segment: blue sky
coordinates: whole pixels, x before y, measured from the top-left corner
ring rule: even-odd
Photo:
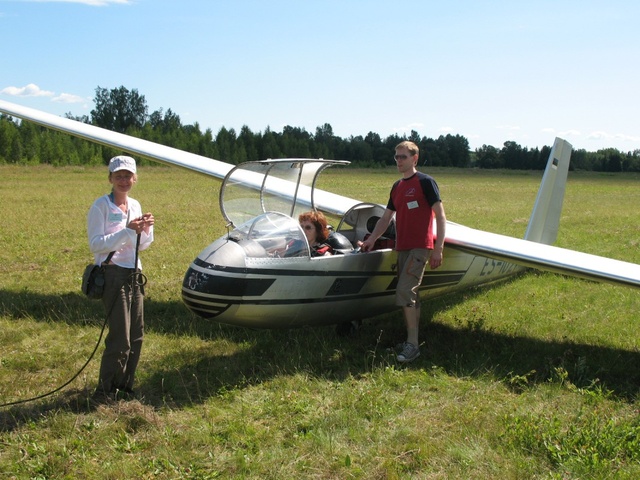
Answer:
[[[612,146],[625,152],[640,149],[640,2],[635,0],[581,1],[387,0],[96,0],[38,1],[0,0],[0,99],[58,114],[89,115],[97,86],[109,89],[123,86],[145,95],[150,111],[172,109],[185,125],[198,122],[202,130],[248,126],[255,132],[292,126],[315,132],[316,127],[329,122],[337,136],[417,132],[430,138],[449,133],[467,136],[473,149],[484,144],[500,147],[509,139],[527,147],[551,145],[556,135],[568,139],[575,147],[591,151]]]

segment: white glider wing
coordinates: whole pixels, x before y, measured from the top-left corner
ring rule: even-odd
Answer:
[[[145,140],[122,134],[80,122],[0,100],[0,112],[33,122],[37,124],[100,144],[118,149],[163,163],[185,168],[207,175],[222,179],[234,167],[229,164]]]
[[[142,139],[111,131],[102,128],[0,100],[0,112],[36,123],[42,126],[66,133],[93,142],[128,152],[133,155],[150,159],[157,162],[187,169],[222,180],[233,169],[234,165],[152,142]],[[353,206],[361,202],[353,199],[317,189],[314,194],[315,205],[318,209],[338,215],[344,214]],[[262,175],[255,178],[246,178],[247,182],[260,189],[262,182]],[[282,195],[288,195],[292,188],[287,188]]]
[[[542,270],[586,279],[635,287],[640,287],[640,265],[530,241],[478,230],[448,222],[447,231],[446,245],[467,252]]]
[[[473,229],[448,221],[446,246],[499,260],[503,260],[524,266],[594,280],[631,286],[640,288],[640,265],[606,258]],[[40,125],[107,146],[115,148],[162,163],[188,169],[201,174],[209,175],[222,180],[234,166],[230,164],[126,135],[0,100],[0,112],[36,123]],[[318,209],[340,215],[361,202],[316,188],[314,195],[315,204]]]

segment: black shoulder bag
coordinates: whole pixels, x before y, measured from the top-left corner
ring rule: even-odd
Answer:
[[[82,280],[82,291],[89,299],[100,299],[103,297],[105,281],[104,265],[110,261],[115,252],[113,250],[108,256],[104,262],[100,265],[90,264],[86,266]]]

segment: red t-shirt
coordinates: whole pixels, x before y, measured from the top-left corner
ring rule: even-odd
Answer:
[[[433,178],[421,172],[417,173],[406,179],[400,179],[392,187],[387,208],[396,212],[396,250],[409,250],[415,248],[421,248],[434,249],[433,221],[434,215],[432,207],[436,202],[441,201],[438,186]]]

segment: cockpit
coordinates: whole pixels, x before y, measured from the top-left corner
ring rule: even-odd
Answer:
[[[266,212],[246,222],[238,227],[229,234],[229,240],[235,242],[243,248],[247,256],[255,258],[264,257],[279,258],[283,257],[310,256],[308,243],[298,221],[284,214],[277,212]]]
[[[220,193],[220,207],[224,217],[233,228],[225,238],[243,248],[246,258],[283,258],[310,257],[311,253],[307,239],[297,219],[299,214],[315,208],[314,199],[315,183],[320,172],[330,166],[348,164],[344,161],[308,159],[280,159],[244,163],[232,169],[224,179]],[[368,203],[359,203],[354,205],[339,219],[338,228],[331,228],[328,243],[336,254],[347,254],[358,251],[357,242],[371,233],[376,221],[384,212],[384,206]],[[392,226],[385,236],[395,236]]]

